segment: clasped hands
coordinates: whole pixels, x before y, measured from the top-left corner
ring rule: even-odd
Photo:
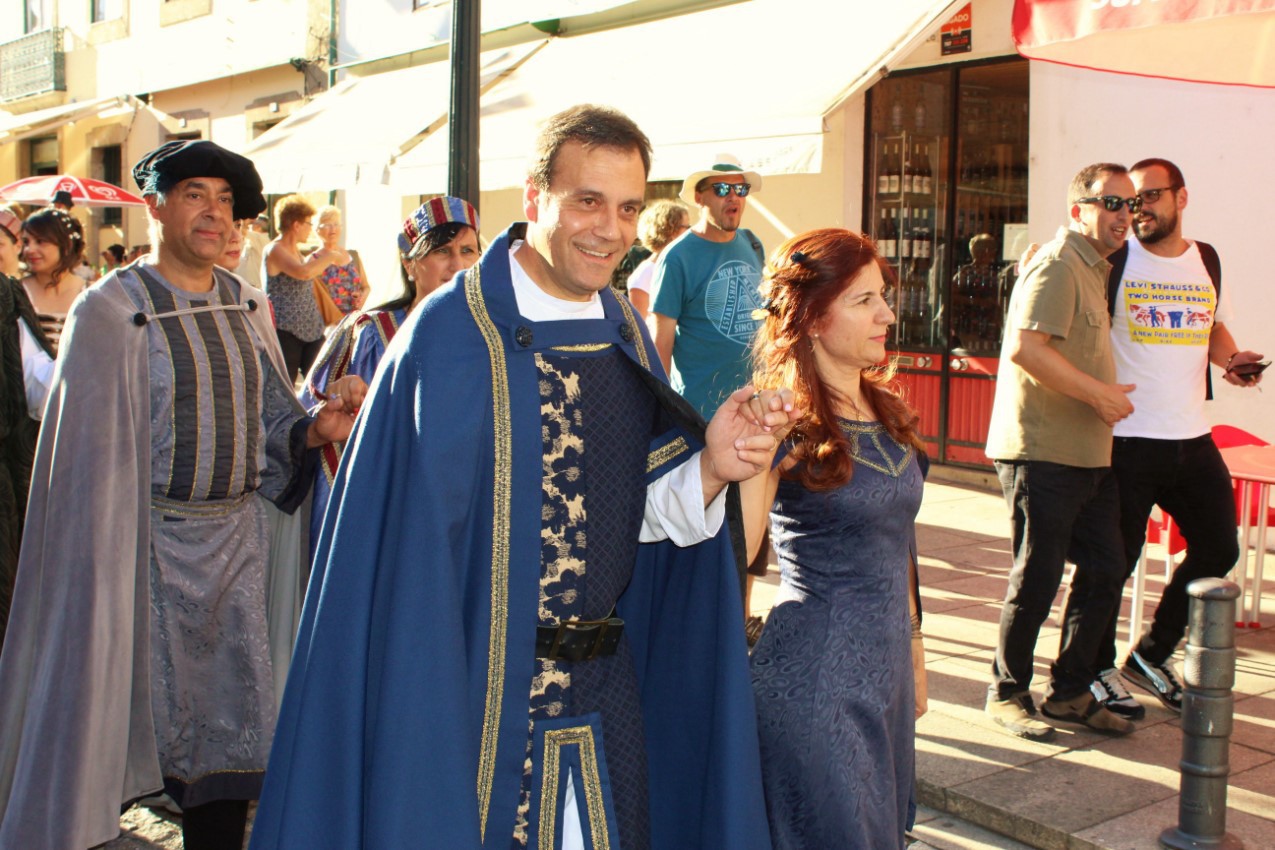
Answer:
[[[307,446],[314,448],[329,442],[343,442],[349,437],[355,418],[365,399],[369,385],[358,375],[347,375],[329,384],[325,392],[313,391],[321,403],[314,411],[314,420],[307,431]]]
[[[768,469],[779,444],[805,413],[796,406],[793,392],[788,389],[754,391],[752,386],[748,385],[732,394],[717,411],[708,425],[705,448],[701,454],[701,475],[706,497],[710,498],[728,483],[746,480]]]

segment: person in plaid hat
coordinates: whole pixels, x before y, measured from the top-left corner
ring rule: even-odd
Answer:
[[[349,315],[343,319],[329,336],[306,379],[299,398],[306,410],[317,406],[326,395],[328,385],[347,375],[358,375],[370,384],[390,341],[418,304],[461,271],[474,265],[480,256],[478,215],[471,203],[459,197],[445,196],[426,201],[405,220],[397,238],[401,264],[402,290],[396,297],[366,311]],[[321,459],[316,469],[311,518],[310,555],[314,553],[344,444],[330,443],[321,449]]]

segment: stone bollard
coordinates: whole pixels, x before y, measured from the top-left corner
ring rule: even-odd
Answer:
[[[1165,829],[1159,839],[1162,846],[1171,850],[1242,850],[1243,843],[1226,831],[1226,807],[1229,770],[1229,743],[1233,722],[1233,688],[1236,654],[1234,641],[1235,603],[1240,589],[1233,582],[1212,578],[1193,581],[1187,589],[1190,597],[1189,624],[1183,672],[1185,688],[1182,715],[1183,743],[1178,826]]]

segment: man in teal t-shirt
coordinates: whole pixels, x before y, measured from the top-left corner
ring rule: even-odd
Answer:
[[[652,287],[656,346],[675,388],[708,420],[730,393],[751,381],[751,340],[759,324],[752,312],[762,306],[759,285],[764,256],[761,244],[751,232],[739,227],[750,191],[760,191],[762,179],[758,173],[744,170],[734,156],[719,154],[710,169],[695,172],[684,181],[681,196],[701,209],[698,223],[666,248],[657,264]]]

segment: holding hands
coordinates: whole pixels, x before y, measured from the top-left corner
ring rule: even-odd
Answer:
[[[746,480],[768,469],[777,447],[805,412],[795,406],[793,392],[788,389],[755,391],[748,385],[732,394],[722,405],[709,423],[705,448],[701,454],[701,478],[707,503],[728,483]]]
[[[331,442],[344,442],[349,436],[355,418],[365,399],[368,387],[365,381],[357,375],[348,375],[330,383],[326,393],[313,393],[322,402],[314,411],[314,420],[308,429],[307,444],[312,448]]]

